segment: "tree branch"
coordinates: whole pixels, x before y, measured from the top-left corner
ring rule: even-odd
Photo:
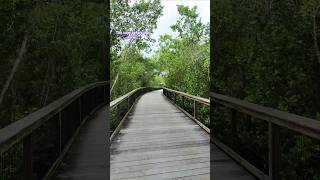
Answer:
[[[28,34],[26,33],[24,37],[24,39],[21,46],[18,56],[15,61],[14,65],[8,78],[1,92],[0,97],[0,107],[2,103],[6,92],[8,89],[15,74],[24,54],[25,54],[26,50],[26,46],[28,39]]]

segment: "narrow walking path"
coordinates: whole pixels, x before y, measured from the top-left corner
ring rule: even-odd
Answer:
[[[146,180],[177,179],[210,179],[210,154],[209,135],[183,113],[170,103],[166,99],[162,94],[162,90],[158,90],[146,94],[141,97],[120,132],[113,141],[110,149],[111,157],[111,180],[126,179],[142,179]]]
[[[59,169],[55,178],[61,180],[109,180],[109,167],[110,169],[110,180],[116,180],[122,179],[127,180],[141,179],[146,180],[178,179],[199,180],[210,180],[210,169],[214,179],[233,180],[253,180],[254,178],[228,156],[216,147],[211,148],[212,157],[211,155],[212,166],[210,168],[210,152],[209,134],[167,100],[162,94],[162,90],[147,93],[140,98],[121,129],[119,133],[112,142],[110,148],[110,168],[108,164],[108,149],[106,139],[106,117],[107,119],[106,107],[104,107],[97,112],[94,119],[87,122],[81,130],[62,165]]]
[[[108,180],[109,174],[109,162],[107,142],[106,134],[108,133],[106,129],[107,125],[106,117],[107,119],[107,106],[105,106],[98,110],[93,119],[89,120],[80,131],[67,155],[66,156],[62,164],[58,170],[55,177],[52,179],[65,180]]]

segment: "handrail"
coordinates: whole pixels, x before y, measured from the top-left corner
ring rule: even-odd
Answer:
[[[98,83],[93,83],[75,90],[64,96],[44,107],[36,111],[17,121],[1,129],[0,130],[0,154],[2,153],[18,140],[26,136],[31,132],[38,127],[45,121],[51,117],[69,104],[83,94],[88,91],[94,88],[99,86],[103,86],[109,84],[106,82],[96,82]]]
[[[138,91],[145,88],[146,87],[142,87],[135,89],[124,95],[119,97],[111,102],[110,103],[110,109],[114,108],[116,106],[126,99],[133,94]]]
[[[60,138],[57,143],[59,144],[59,156],[63,156],[63,151],[71,144],[72,137],[78,130],[88,117],[100,106],[107,103],[107,96],[108,82],[104,81],[90,84],[73,91],[44,107],[11,124],[1,129],[0,130],[0,158],[16,144],[18,143],[23,144],[23,152],[28,154],[23,154],[24,168],[24,178],[32,177],[32,145],[31,140],[35,132],[42,131],[39,128],[51,123],[58,123],[58,128],[50,129],[46,129],[46,132],[50,131],[51,132],[57,133]],[[59,121],[56,121],[57,117]],[[59,164],[55,162],[54,164]]]
[[[254,118],[263,120],[268,123],[268,159],[269,171],[267,176],[259,169],[255,167],[242,157],[239,154],[229,147],[220,142],[220,140],[216,138],[214,134],[212,135],[211,140],[219,147],[236,160],[252,173],[260,179],[267,179],[273,180],[280,179],[280,163],[281,155],[280,132],[280,128],[285,128],[300,134],[308,136],[317,140],[320,140],[320,121],[313,119],[282,111],[248,102],[234,98],[212,92],[210,92],[211,107],[215,108],[218,104],[231,109],[231,124],[232,134],[235,135],[236,133],[236,112],[244,113]]]
[[[235,109],[238,111],[242,112],[266,121],[292,130],[314,138],[320,140],[320,121],[290,113],[259,105],[244,101],[234,98],[219,94],[212,92],[211,91],[210,96],[213,100],[213,101],[226,106],[230,108]]]
[[[210,104],[210,100],[208,99],[197,96],[192,95],[182,92],[167,88],[162,88],[170,92],[173,92],[184,96],[190,99],[197,101],[197,102],[205,104],[209,106]]]
[[[208,99],[192,95],[182,92],[167,88],[163,88],[163,94],[176,106],[184,113],[193,120],[203,129],[208,133],[210,133],[209,124],[205,125],[199,117],[198,110],[198,104],[202,104],[206,106],[210,106],[210,100]],[[184,106],[184,98],[182,103],[180,106],[177,102],[177,96],[181,96],[181,98],[185,97],[185,98],[190,100],[194,102],[193,103],[192,112],[189,112],[181,106]],[[173,94],[173,97],[171,97],[171,94]],[[209,114],[206,115],[209,117]]]

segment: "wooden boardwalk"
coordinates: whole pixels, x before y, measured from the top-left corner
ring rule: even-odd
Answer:
[[[111,174],[111,180],[125,179],[129,180],[138,179],[148,180],[173,179],[210,180],[210,152],[209,135],[192,120],[170,103],[162,94],[161,90],[148,93],[142,96],[127,120],[122,129],[113,141],[110,150],[111,156],[110,158],[111,166],[110,170]],[[247,172],[217,148],[214,145],[212,149],[214,155],[212,159],[215,164],[212,172],[214,179],[253,179]],[[215,169],[220,171],[216,173]]]
[[[93,119],[89,120],[80,131],[71,148],[59,169],[53,179],[64,180],[107,180],[109,176],[109,150],[107,145],[108,143],[108,138],[106,138],[107,130],[106,131],[107,124],[106,120],[107,116],[107,108],[106,106],[97,111]]]
[[[104,107],[96,113],[95,118],[87,122],[80,132],[58,171],[53,179],[66,180],[108,180],[110,171],[110,180],[116,180],[120,179],[127,180],[141,179],[146,180],[178,179],[199,180],[210,180],[210,167],[213,180],[253,180],[254,178],[215,146],[211,147],[211,168],[210,165],[210,152],[209,135],[192,120],[174,106],[162,95],[162,90],[147,93],[140,98],[119,133],[113,141],[110,147],[110,158],[109,155],[106,137],[106,107]]]
[[[211,146],[211,179],[214,180],[255,180],[257,179],[250,174],[243,168],[236,163],[228,156],[214,145],[212,143]]]

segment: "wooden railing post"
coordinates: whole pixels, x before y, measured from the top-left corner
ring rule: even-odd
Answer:
[[[79,115],[79,124],[81,124],[82,120],[82,96],[80,96],[78,100],[79,112],[78,111]]]
[[[194,99],[193,104],[193,116],[195,120],[196,118],[196,114],[197,112],[196,107],[197,109],[196,105],[196,101]]]
[[[279,126],[269,122],[269,145],[269,174],[270,180],[279,180],[280,178],[280,166],[281,154],[280,145]]]
[[[130,108],[130,96],[128,96],[127,101],[127,110],[131,109]]]
[[[34,179],[33,174],[33,170],[32,153],[32,148],[31,135],[32,134],[28,135],[23,139],[23,166],[24,164],[23,173],[23,179],[30,179],[30,180]]]
[[[107,89],[107,85],[104,85],[103,88],[103,103],[107,101],[106,100],[107,96],[106,97]]]
[[[233,138],[234,141],[236,141],[235,139],[237,132],[236,133],[237,129],[237,125],[236,127],[237,122],[236,121],[236,117],[237,111],[235,109],[231,109],[231,134]],[[234,145],[236,144],[234,143],[233,143]]]
[[[61,111],[60,111],[58,116],[59,120],[59,154],[61,154],[62,150],[62,122]]]
[[[182,108],[186,107],[185,106],[185,97],[183,96],[181,96],[182,102]]]

